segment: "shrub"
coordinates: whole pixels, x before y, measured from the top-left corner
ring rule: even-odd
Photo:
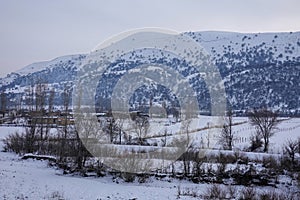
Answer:
[[[230,199],[234,199],[236,196],[237,191],[236,188],[230,185],[225,189],[227,190],[226,193],[228,194],[228,198]]]
[[[258,135],[254,135],[256,136],[253,136],[249,139],[251,139],[250,147],[250,151],[252,152],[256,151],[263,146],[263,143],[261,139]]]
[[[256,191],[255,189],[251,187],[246,187],[248,188],[244,188],[241,192],[241,195],[239,199],[242,200],[254,200],[258,199],[256,197]]]
[[[4,151],[12,151],[18,154],[20,154],[24,152],[25,148],[26,140],[25,142],[26,137],[22,134],[19,134],[18,132],[14,132],[16,133],[10,135],[3,140],[4,146]]]
[[[277,192],[274,190],[270,191],[266,191],[258,195],[259,199],[264,200],[284,200],[282,199],[295,200],[299,198],[297,198],[295,193],[291,191],[287,192]]]
[[[181,195],[182,196],[188,196],[195,197],[199,197],[198,193],[197,192],[194,188],[182,188],[179,186],[177,186],[177,199],[179,199]]]
[[[237,159],[235,155],[229,155],[231,154],[226,155],[226,154],[220,152],[218,159],[217,157],[217,162],[223,164],[234,163],[238,160]]]
[[[226,191],[219,185],[213,184],[215,185],[213,185],[207,189],[205,196],[204,194],[205,198],[206,199],[225,199],[226,197]]]
[[[52,192],[48,197],[45,197],[45,199],[52,200],[66,200],[66,198],[65,198],[63,193],[58,191],[56,191]]]
[[[275,158],[271,156],[266,156],[268,157],[263,157],[263,158],[262,162],[264,167],[268,168],[279,169],[280,167],[278,162]]]
[[[136,174],[135,173],[123,172],[121,174],[121,178],[126,182],[134,182],[136,177]]]

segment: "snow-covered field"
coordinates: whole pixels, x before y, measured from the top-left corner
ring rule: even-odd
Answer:
[[[86,178],[78,176],[64,175],[62,170],[48,166],[47,161],[27,160],[23,160],[17,155],[13,153],[0,152],[0,199],[69,199],[73,200],[80,199],[163,199],[176,199],[177,195],[178,185],[182,188],[192,188],[200,194],[206,191],[209,185],[205,184],[197,184],[184,180],[171,179],[167,180],[158,180],[154,177],[149,178],[145,183],[126,183],[120,179],[114,179],[109,175],[102,178],[96,178],[92,177]],[[297,139],[300,135],[300,119],[296,118],[283,121],[278,127],[275,134],[271,139],[271,144],[270,149],[271,153],[279,153],[288,139]],[[253,127],[247,122],[247,118],[235,118],[235,122],[246,122],[235,126],[234,130],[237,136],[235,143],[235,147],[242,149],[249,144],[250,138],[255,131]],[[22,132],[21,127],[0,127],[0,139],[4,138],[8,135],[16,131]],[[192,122],[191,129],[196,126],[193,124],[196,123],[198,127],[202,128],[206,126],[208,121],[203,120],[198,122]],[[197,138],[207,130],[193,132]],[[193,197],[181,196],[180,199],[196,199]],[[169,129],[175,131],[176,124],[169,126]],[[3,143],[0,141],[0,149],[2,150]],[[270,189],[266,187],[261,189]],[[281,190],[285,188],[277,188]]]
[[[198,146],[202,142],[204,143],[204,147],[207,147],[207,137],[210,133],[210,143],[214,145],[209,147],[210,148],[219,149],[218,141],[220,140],[219,135],[221,128],[210,128],[214,126],[222,124],[221,118],[217,117],[201,116],[197,119],[195,119],[190,123],[189,130],[190,134],[193,138],[194,142],[192,142]],[[286,144],[288,140],[297,140],[300,136],[300,118],[281,118],[281,121],[278,126],[274,131],[274,135],[270,139],[269,149],[269,153],[274,154],[278,154],[282,152],[282,147]],[[236,149],[243,150],[248,147],[249,147],[252,135],[255,135],[256,131],[254,126],[250,124],[247,117],[234,117],[233,119],[234,127],[233,125],[234,139],[234,146]],[[154,124],[154,128],[150,128],[150,132],[149,135],[163,135],[164,131],[166,130],[174,135],[179,133],[182,126],[178,123],[167,126],[163,126]]]
[[[153,180],[141,185],[137,183],[125,183],[120,180],[118,181],[122,182],[118,184],[112,181],[112,177],[96,178],[86,178],[70,176],[63,176],[62,171],[48,166],[47,161],[23,160],[17,155],[10,153],[0,152],[0,199],[50,199],[55,196],[62,196],[68,199],[74,200],[79,199],[152,199],[176,199],[176,194],[177,186],[183,184],[187,186],[194,184],[186,182],[182,183],[176,181],[171,183],[167,182],[162,182]],[[0,138],[2,139],[9,134],[21,128],[7,127],[0,127]],[[206,187],[201,185],[200,189]],[[2,150],[2,141],[0,147]],[[56,200],[60,198],[52,198]]]

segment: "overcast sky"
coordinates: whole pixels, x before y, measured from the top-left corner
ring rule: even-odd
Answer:
[[[35,0],[18,1],[14,0],[0,0],[0,77],[34,62],[53,59],[58,56],[89,52],[98,44],[111,36],[130,29],[148,27],[158,27],[172,29],[183,32],[185,31],[219,30],[241,32],[268,32],[291,31],[300,31],[300,0],[176,0],[90,0],[51,0],[47,1]]]

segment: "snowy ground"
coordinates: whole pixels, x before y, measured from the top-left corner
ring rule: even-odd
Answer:
[[[203,143],[203,147],[207,148],[207,136],[211,137],[210,138],[210,143],[214,145],[209,147],[210,148],[218,149],[222,147],[218,143],[219,139],[220,128],[208,128],[213,126],[223,124],[219,117],[200,116],[198,119],[194,119],[191,123],[189,129],[190,133],[193,138],[194,143],[199,146],[199,144]],[[282,121],[279,124],[273,135],[270,139],[269,149],[269,153],[274,154],[280,154],[282,151],[282,147],[286,144],[288,140],[297,140],[300,136],[300,118],[281,118]],[[249,146],[251,140],[250,139],[256,132],[255,127],[250,124],[247,117],[234,117],[233,119],[234,127],[233,125],[234,139],[234,147],[238,149],[243,150]],[[174,135],[179,133],[181,127],[180,123],[176,123],[169,126],[156,126],[156,130],[155,128],[150,129],[150,135],[163,135],[164,131],[166,130]],[[168,142],[171,140],[167,138]]]
[[[21,160],[20,157],[12,153],[0,152],[0,199],[35,199],[53,199],[50,197],[57,196],[62,196],[69,200],[84,199],[90,200],[97,199],[160,199],[176,199],[177,191],[177,186],[181,185],[185,187],[193,187],[197,186],[197,191],[205,190],[208,185],[196,185],[186,181],[173,180],[171,183],[167,181],[158,181],[150,178],[146,183],[141,184],[137,183],[125,183],[119,180],[119,184],[113,181],[111,175],[103,178],[86,178],[74,176],[63,176],[61,171],[47,165],[47,161],[27,160]],[[21,131],[20,128],[8,127],[0,127],[0,138],[2,139],[7,135],[17,130]],[[2,141],[0,147],[2,150]]]
[[[148,179],[145,183],[126,183],[121,180],[113,181],[112,176],[107,176],[103,178],[85,178],[77,176],[70,176],[62,175],[62,171],[53,167],[48,166],[47,161],[25,160],[21,160],[19,156],[11,153],[0,152],[0,199],[59,199],[58,196],[64,196],[61,199],[69,199],[73,200],[80,199],[167,199],[177,199],[177,187],[186,188],[194,188],[200,194],[204,192],[208,186],[207,184],[196,184],[183,180],[160,181],[153,178]],[[297,139],[300,135],[300,119],[289,119],[281,123],[276,131],[275,135],[271,139],[271,153],[277,153],[282,149],[282,145],[289,139]],[[235,146],[242,149],[245,145],[249,144],[249,139],[255,130],[248,124],[246,118],[236,118],[237,122],[247,122],[234,127],[237,136]],[[0,127],[0,139],[4,138],[9,134],[21,129],[14,127]],[[201,122],[193,122],[198,124],[198,126],[205,127],[208,122],[204,120]],[[204,131],[196,131],[194,134],[199,136]],[[192,197],[182,197],[179,199],[195,199]],[[0,142],[0,148],[2,151],[2,142]],[[169,129],[175,128],[175,125]]]

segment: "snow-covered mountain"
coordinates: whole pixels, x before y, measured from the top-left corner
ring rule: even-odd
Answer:
[[[232,106],[234,110],[245,110],[257,107],[267,106],[275,109],[279,109],[282,113],[286,112],[299,113],[300,109],[300,32],[280,33],[240,33],[211,31],[209,32],[190,32],[184,33],[202,45],[206,51],[210,53],[213,61],[218,68],[224,82],[228,103]],[[25,104],[26,90],[29,86],[41,81],[47,83],[49,89],[54,87],[58,95],[56,95],[56,104],[61,104],[61,93],[66,85],[73,85],[77,72],[78,67],[87,55],[73,55],[60,57],[50,61],[32,64],[16,72],[10,74],[0,80],[0,91],[5,91],[8,95],[12,105],[18,102]],[[191,74],[193,70],[185,63],[166,54],[158,50],[150,53],[146,49],[143,51],[131,52],[130,55],[125,55],[111,65],[106,71],[97,90],[96,100],[106,102],[103,109],[109,109],[110,105],[110,99],[113,88],[117,81],[129,70],[144,62],[159,63],[163,63],[170,66],[184,74]],[[162,86],[148,85],[136,91],[131,100],[131,104],[141,105],[147,103],[151,97],[155,103],[166,99],[169,105],[178,103],[175,97],[168,90]],[[202,79],[193,77],[195,78],[190,78],[190,83],[198,95],[198,101],[202,110],[210,110],[210,99],[208,91]]]
[[[40,62],[31,64],[18,71],[9,74],[4,78],[0,78],[0,91],[4,92],[8,95],[9,103],[7,103],[11,106],[16,106],[20,104],[25,105],[27,104],[26,100],[28,95],[28,91],[30,87],[34,87],[35,84],[40,83],[46,83],[47,87],[47,91],[49,92],[53,89],[56,91],[55,104],[61,105],[61,94],[67,86],[71,87],[76,77],[78,67],[80,66],[81,62],[87,55],[71,55],[69,56],[65,56],[59,57],[50,61]]]

